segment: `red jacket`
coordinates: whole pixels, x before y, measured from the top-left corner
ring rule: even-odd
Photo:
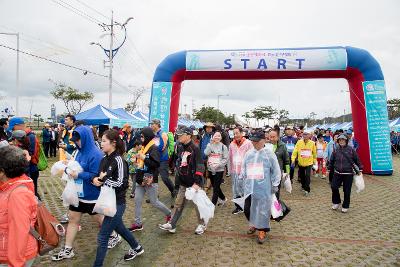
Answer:
[[[23,176],[11,179],[6,182],[0,182],[0,264],[7,264],[14,267],[24,266],[26,262],[36,257],[38,253],[38,245],[36,240],[29,232],[30,226],[34,227],[37,215],[37,201],[34,192],[34,188],[33,181],[25,175],[21,175]],[[17,188],[18,185],[25,185]]]

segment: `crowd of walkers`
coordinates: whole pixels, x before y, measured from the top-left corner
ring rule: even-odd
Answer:
[[[64,125],[57,127],[46,125],[42,132],[42,143],[46,156],[54,156],[53,147],[58,148],[60,160],[67,164],[71,160],[78,162],[83,169],[79,173],[67,167],[64,172],[75,184],[79,201],[77,205],[69,205],[68,210],[61,220],[68,223],[64,246],[52,256],[52,260],[59,261],[75,257],[74,242],[81,230],[80,223],[83,214],[88,214],[93,218],[95,227],[99,227],[96,258],[93,266],[102,266],[108,250],[113,248],[124,239],[130,247],[124,256],[124,260],[131,260],[144,253],[144,249],[131,233],[144,229],[142,210],[144,200],[159,210],[163,221],[158,228],[170,233],[175,233],[187,201],[185,194],[187,189],[211,191],[211,202],[217,207],[225,206],[228,200],[221,187],[230,178],[234,206],[231,214],[236,215],[243,213],[249,223],[247,234],[252,235],[257,232],[256,241],[261,244],[265,242],[270,226],[272,196],[281,199],[281,186],[286,179],[293,183],[296,167],[298,179],[305,197],[311,195],[311,176],[327,180],[332,190],[332,210],[340,209],[344,214],[349,210],[353,175],[362,173],[362,165],[357,154],[358,145],[351,130],[333,132],[329,129],[308,130],[301,126],[267,127],[260,129],[243,128],[237,125],[225,128],[208,122],[201,128],[181,126],[173,134],[162,131],[161,122],[157,119],[152,120],[149,127],[138,130],[126,125],[121,129],[109,129],[99,132],[93,127],[85,126],[71,115],[67,115]],[[7,264],[14,266],[30,266],[37,256],[37,244],[27,229],[35,223],[36,203],[39,173],[37,166],[39,141],[34,132],[25,126],[23,119],[14,117],[9,120],[0,119],[0,213],[0,234],[8,245],[0,248],[0,265]],[[93,211],[102,191],[105,187],[115,189],[116,213],[111,217]],[[127,205],[126,193],[134,200],[135,208],[132,224],[127,228],[122,220]],[[159,176],[170,193],[172,203],[166,204],[159,200]],[[200,235],[206,232],[208,225],[201,217],[196,206],[197,225],[193,233]],[[344,195],[342,203],[339,190],[342,185]],[[15,242],[8,242],[10,237],[21,237]],[[21,183],[26,187],[18,187]]]

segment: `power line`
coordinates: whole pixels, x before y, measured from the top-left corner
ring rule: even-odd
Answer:
[[[108,20],[112,19],[111,18],[105,15],[99,11],[90,6],[82,1],[78,0],[74,0],[76,1],[82,5],[90,9],[96,13],[100,15]]]
[[[27,55],[50,62],[57,64],[74,69],[82,71],[86,74],[88,73],[102,77],[108,78],[107,77],[109,76],[104,75],[94,72],[74,66],[57,61],[40,56],[27,52],[10,47],[6,46],[7,45],[0,44],[0,47],[2,47],[6,48],[10,50],[17,51],[20,53]]]
[[[152,73],[149,66],[142,56],[141,55],[138,50],[136,46],[132,40],[131,40],[129,36],[127,38],[129,43],[130,42],[136,52],[136,53],[142,61],[144,64],[144,65],[151,75],[151,73]]]
[[[53,2],[59,5],[84,18],[91,22],[95,23],[96,25],[100,25],[104,24],[104,23],[91,16],[79,9],[61,0],[50,0]]]

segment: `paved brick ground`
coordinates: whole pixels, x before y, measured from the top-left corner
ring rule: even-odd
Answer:
[[[130,262],[124,262],[122,258],[128,247],[125,241],[109,252],[104,266],[400,266],[400,212],[399,208],[400,198],[400,158],[394,158],[395,174],[389,177],[365,176],[366,190],[358,195],[354,190],[352,196],[351,207],[348,214],[330,210],[331,204],[330,188],[325,179],[312,178],[311,197],[303,197],[298,183],[295,182],[292,194],[283,193],[282,198],[293,211],[280,223],[272,222],[272,230],[266,243],[262,245],[255,244],[255,236],[246,236],[247,222],[243,214],[231,216],[232,203],[216,209],[215,217],[209,224],[207,232],[202,236],[196,236],[193,232],[196,226],[195,214],[191,202],[186,208],[175,235],[163,232],[157,228],[158,223],[163,222],[162,214],[148,204],[144,204],[144,231],[134,235],[145,248],[145,254]],[[54,264],[47,255],[37,260],[35,266],[91,266],[95,257],[97,229],[88,216],[84,216],[82,223],[83,230],[79,232],[75,245],[76,254],[75,258]],[[41,176],[39,193],[44,197],[44,201],[54,214],[60,215],[65,212],[59,197],[64,189],[60,179],[50,177],[45,171]],[[133,201],[128,198],[128,208],[123,218],[128,226],[132,221],[134,206]],[[165,187],[161,185],[161,198],[164,203],[171,204]],[[229,177],[222,188],[226,195],[231,197]]]

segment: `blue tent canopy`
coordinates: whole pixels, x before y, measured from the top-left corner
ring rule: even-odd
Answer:
[[[117,120],[121,118],[117,115],[117,114],[101,105],[98,105],[90,109],[80,113],[75,116],[77,120],[82,120],[88,125],[105,125],[110,124],[110,120]]]
[[[134,116],[144,120],[148,121],[149,119],[148,115],[142,112],[138,111],[133,114]]]

